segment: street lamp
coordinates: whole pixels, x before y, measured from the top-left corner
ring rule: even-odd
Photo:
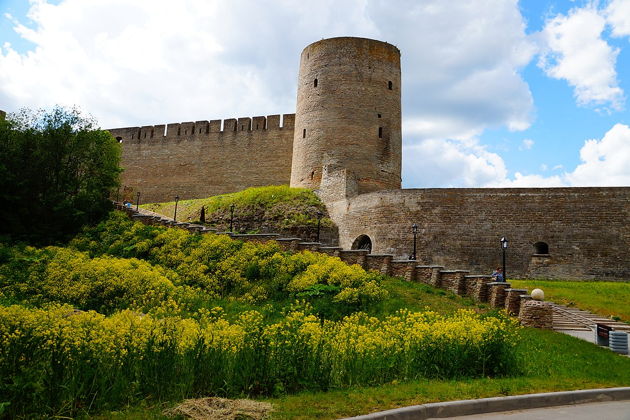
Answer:
[[[233,204],[231,204],[230,209],[230,232],[233,232],[233,225],[234,213],[234,209],[235,205]]]
[[[177,212],[178,203],[179,199],[179,195],[175,196],[175,204],[174,215],[173,219],[175,223],[176,222]]]
[[[316,242],[320,242],[320,236],[321,218],[323,217],[323,213],[320,211],[318,211],[317,214],[317,238]]]
[[[140,193],[138,190],[137,194],[136,209],[137,212],[139,210],[139,207]]]
[[[416,248],[417,238],[418,228],[417,224],[414,223],[412,226],[413,238],[413,252],[410,258],[410,260],[414,260],[414,262],[417,258],[417,246]]]
[[[502,251],[502,259],[503,277],[503,281],[507,283],[506,266],[506,251],[508,247],[508,241],[506,237],[503,237],[500,239]]]

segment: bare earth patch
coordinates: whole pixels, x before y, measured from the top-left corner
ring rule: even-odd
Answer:
[[[272,409],[272,404],[243,399],[236,400],[214,397],[208,397],[209,398],[191,399],[185,400],[184,402],[173,408],[165,410],[163,414],[170,417],[181,416],[197,420],[207,420],[211,419],[222,420],[262,420],[267,418]]]

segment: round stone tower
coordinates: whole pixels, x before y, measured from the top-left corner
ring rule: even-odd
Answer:
[[[400,51],[393,45],[381,41],[350,37],[340,37],[318,41],[306,47],[301,53],[292,161],[291,186],[315,189],[338,188],[337,182],[352,182],[354,187],[340,186],[350,188],[357,194],[401,187],[401,88]]]

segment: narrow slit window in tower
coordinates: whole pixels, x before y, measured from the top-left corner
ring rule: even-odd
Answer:
[[[383,137],[383,127],[379,127],[378,133],[378,137],[381,138]]]
[[[177,134],[177,136],[180,136],[181,134],[181,127],[178,127]]]
[[[381,118],[383,116],[380,114],[381,113],[377,114],[378,118]]]
[[[154,136],[154,130],[152,129],[150,134],[150,138],[153,138]]]
[[[391,90],[393,89],[393,85],[392,81],[388,81],[388,89]]]
[[[145,131],[144,133],[144,138],[148,137],[147,136],[147,134]]]
[[[306,136],[306,129],[303,129],[303,138],[307,137]]]
[[[317,87],[318,85],[318,80],[316,77],[314,80],[314,87]]]

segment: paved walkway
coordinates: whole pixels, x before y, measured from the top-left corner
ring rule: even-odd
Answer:
[[[467,416],[449,417],[449,419],[474,420],[548,420],[630,420],[630,401],[615,401],[611,402],[592,403],[552,407],[494,413],[487,413]]]

